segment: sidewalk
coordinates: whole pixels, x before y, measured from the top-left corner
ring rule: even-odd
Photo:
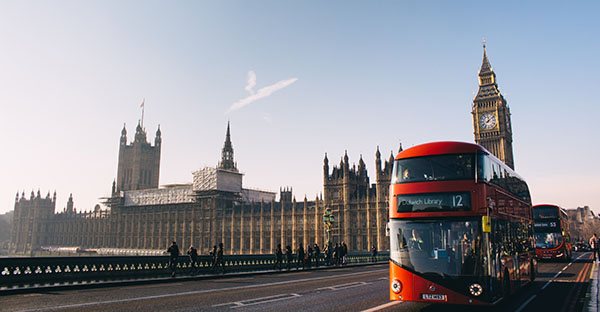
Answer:
[[[584,303],[584,308],[583,306],[584,311],[593,312],[598,312],[600,308],[600,277],[599,264],[597,261],[593,261],[593,265],[590,276],[590,284],[586,295],[586,299]]]
[[[186,274],[182,269],[176,277],[155,277],[139,278],[119,280],[112,280],[85,282],[79,282],[59,284],[46,285],[34,287],[27,287],[4,289],[0,289],[0,298],[5,295],[21,294],[26,293],[78,289],[86,289],[110,287],[121,286],[142,285],[149,284],[179,282],[189,280],[196,280],[220,278],[227,278],[257,275],[279,274],[334,269],[349,267],[356,267],[376,265],[387,264],[389,261],[379,261],[377,262],[371,262],[351,263],[341,266],[324,266],[316,267],[300,270],[296,269],[288,270],[268,270],[237,272],[232,272],[224,274],[208,274],[192,275]]]

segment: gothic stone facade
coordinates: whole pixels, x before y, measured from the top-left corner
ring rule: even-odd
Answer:
[[[376,154],[376,183],[371,185],[361,156],[358,169],[349,167],[347,154],[330,176],[327,157],[324,166],[324,197],[297,202],[290,189],[280,189],[280,201],[275,201],[275,193],[241,189],[241,176],[234,161],[229,124],[219,167],[201,173],[211,172],[216,175],[211,183],[204,182],[199,170],[192,184],[151,187],[157,184],[160,149],[160,129],[155,140],[155,153],[147,142],[144,129],[138,124],[135,141],[128,147],[126,143],[126,130],[122,131],[117,182],[113,184],[112,196],[106,201],[107,209],[100,209],[99,205],[91,212],[77,212],[71,196],[63,212],[55,213],[56,196],[43,198],[38,194],[27,199],[23,194],[15,200],[15,226],[11,234],[12,252],[26,253],[44,246],[75,246],[85,248],[108,248],[164,250],[175,239],[184,249],[191,245],[204,252],[220,242],[224,243],[226,251],[230,254],[257,254],[272,253],[278,244],[289,245],[295,250],[301,245],[317,243],[322,246],[327,236],[323,224],[323,215],[326,207],[330,207],[336,220],[331,237],[332,242],[346,242],[350,250],[367,250],[374,244],[381,250],[387,250],[389,243],[385,231],[387,220],[387,199],[393,154],[382,169],[379,149]],[[135,163],[136,157],[123,155],[124,147],[132,151],[146,149],[145,160]],[[220,177],[226,177],[225,182],[219,185]]]

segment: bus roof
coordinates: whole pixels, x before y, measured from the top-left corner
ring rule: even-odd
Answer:
[[[396,157],[396,159],[410,158],[413,157],[433,155],[444,154],[449,154],[472,153],[479,151],[485,152],[491,155],[485,148],[479,145],[472,143],[461,142],[445,141],[435,142],[427,143],[415,146],[407,149],[399,153]]]
[[[562,209],[561,207],[554,204],[535,204],[537,205],[533,205],[533,207],[538,207],[545,206],[557,208],[561,208]]]
[[[502,166],[506,170],[511,172],[515,176],[523,180],[523,178],[516,173],[513,169],[509,167],[486,149],[482,146],[472,143],[453,141],[440,141],[438,142],[425,143],[407,149],[401,152],[396,156],[396,160],[415,157],[448,154],[458,154],[482,152]]]

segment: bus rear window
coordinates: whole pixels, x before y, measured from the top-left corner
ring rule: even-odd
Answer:
[[[474,154],[452,154],[450,155],[440,155],[400,159],[395,161],[392,179],[393,184],[431,181],[454,180],[475,180],[474,167]]]

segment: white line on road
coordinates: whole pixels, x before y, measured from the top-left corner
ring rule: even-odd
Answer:
[[[231,306],[232,309],[254,305],[262,304],[279,301],[284,300],[294,299],[302,296],[294,293],[289,294],[281,294],[277,295],[258,298],[249,299],[241,301],[232,302],[215,305],[212,306],[214,307]]]
[[[541,290],[544,290],[548,285],[557,280],[555,280],[558,276],[564,272],[573,262],[574,264],[574,259],[573,261],[564,266],[560,271],[556,274],[545,284],[541,288]],[[582,257],[588,254],[586,253],[584,253],[575,259],[575,260],[579,260]]]
[[[20,312],[47,311],[69,308],[78,308],[106,304],[123,303],[142,300],[158,299],[181,296],[201,294],[222,291],[236,290],[263,287],[268,286],[281,285],[300,282],[328,279],[339,277],[367,274],[377,272],[388,271],[389,268],[376,270],[350,273],[344,274],[294,280],[290,280],[263,284],[249,285],[233,287],[214,289],[202,290],[168,294],[119,299],[84,303],[72,304],[49,307],[37,308],[25,310],[20,310]]]
[[[537,295],[534,295],[531,297],[516,310],[515,312],[519,312],[523,310],[536,296]]]
[[[363,312],[373,312],[381,310],[395,305],[403,303],[403,301],[392,301],[385,304],[380,305],[366,310],[360,311]]]
[[[332,290],[336,291],[337,290],[341,290],[356,287],[366,285],[368,285],[372,283],[364,282],[352,282],[350,283],[349,283],[337,285],[326,287],[319,288],[316,290]]]

